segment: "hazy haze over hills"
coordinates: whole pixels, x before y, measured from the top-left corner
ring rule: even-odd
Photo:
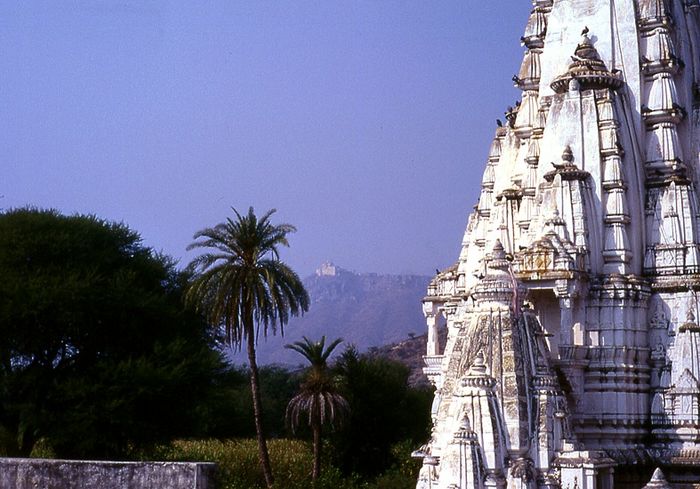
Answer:
[[[346,344],[354,343],[361,352],[370,347],[384,345],[400,341],[408,337],[409,333],[422,334],[425,330],[425,323],[421,310],[421,299],[425,296],[427,284],[432,277],[415,275],[382,275],[370,273],[358,274],[330,264],[324,264],[312,275],[303,280],[312,301],[309,311],[302,318],[293,318],[285,328],[285,336],[268,336],[266,341],[261,338],[258,344],[259,364],[276,363],[294,366],[303,362],[299,353],[283,348],[285,344],[300,340],[304,335],[314,341],[324,335],[330,340],[341,337],[346,341],[337,350],[342,350]],[[245,352],[234,354],[234,363],[247,363]]]

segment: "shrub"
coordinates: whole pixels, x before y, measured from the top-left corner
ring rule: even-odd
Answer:
[[[257,445],[255,439],[234,439],[232,440],[178,440],[169,445],[161,447],[148,456],[166,460],[179,461],[206,461],[218,463],[217,489],[261,489],[265,486],[257,456]],[[268,440],[271,463],[276,482],[275,487],[281,489],[306,489],[310,487],[310,474],[312,463],[312,455],[308,443],[296,440],[280,439]],[[356,477],[344,478],[336,468],[328,466],[323,469],[322,475],[315,485],[315,489],[361,489]]]
[[[56,454],[54,449],[50,442],[47,438],[39,438],[35,443],[30,453],[30,458],[38,458],[49,459],[56,458]]]
[[[395,462],[390,469],[378,476],[370,489],[413,489],[415,488],[420,468],[420,462],[410,457],[411,452],[414,447],[414,443],[410,440],[405,440],[395,444],[391,448],[391,452]]]

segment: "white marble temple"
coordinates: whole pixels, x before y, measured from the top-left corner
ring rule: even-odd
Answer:
[[[700,482],[700,248],[699,172],[700,168],[700,5],[698,0],[535,0],[522,39],[526,52],[515,82],[522,90],[522,101],[506,113],[506,123],[497,128],[486,164],[478,203],[469,217],[458,261],[433,279],[423,305],[429,329],[425,372],[436,387],[431,440],[415,454],[423,459],[418,489],[492,488],[635,489],[661,481],[653,469],[662,466],[668,488]],[[438,327],[447,327],[447,344],[438,344]]]

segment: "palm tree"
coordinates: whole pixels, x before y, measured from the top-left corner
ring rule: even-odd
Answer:
[[[336,383],[328,370],[327,361],[333,350],[343,341],[338,338],[325,348],[325,335],[319,342],[313,342],[305,337],[300,341],[284,346],[299,353],[308,360],[310,367],[297,395],[290,400],[287,407],[286,416],[294,432],[298,426],[303,413],[307,414],[307,424],[312,429],[313,443],[313,461],[312,480],[316,481],[320,474],[321,448],[321,432],[323,425],[327,422],[332,425],[336,419],[340,420],[349,410],[349,405],[343,396],[337,392]]]
[[[296,230],[292,225],[286,224],[273,225],[270,221],[274,208],[258,218],[251,207],[246,215],[242,215],[234,208],[235,219],[229,218],[213,227],[200,230],[193,237],[194,241],[187,250],[202,248],[209,250],[190,262],[189,268],[194,275],[185,298],[196,306],[213,326],[222,327],[230,346],[240,348],[245,341],[250,368],[250,382],[260,463],[268,489],[272,486],[273,480],[268,451],[263,429],[258,367],[256,361],[256,342],[261,331],[265,338],[270,328],[275,334],[278,324],[281,335],[290,315],[295,316],[308,310],[309,296],[297,274],[279,259],[278,247],[288,246],[287,235]]]

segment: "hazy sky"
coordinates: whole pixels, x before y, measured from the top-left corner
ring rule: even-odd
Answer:
[[[224,220],[233,205],[240,210],[278,208],[276,220],[292,223],[298,228],[283,256],[302,276],[312,272],[324,259],[357,271],[429,274],[456,261],[467,215],[475,201],[495,121],[518,96],[510,78],[518,69],[524,51],[519,43],[531,4],[528,0],[315,1],[291,0],[154,1],[144,0],[22,1],[0,0],[0,100],[1,208],[30,205],[56,208],[67,213],[93,213],[110,220],[123,221],[141,233],[146,244],[186,262],[192,257],[184,251],[196,230]]]

